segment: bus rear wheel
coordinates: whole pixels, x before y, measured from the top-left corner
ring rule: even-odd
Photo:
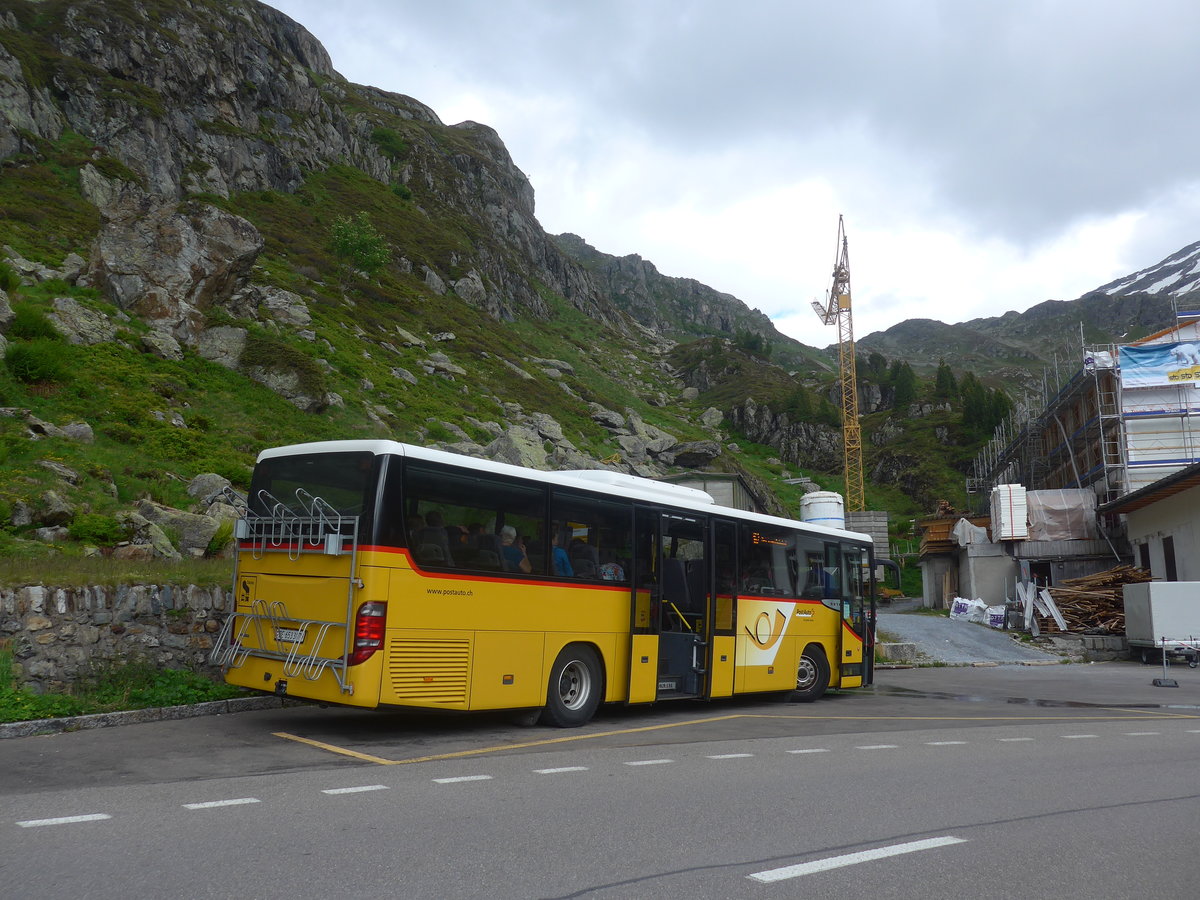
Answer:
[[[830,681],[830,666],[823,650],[817,645],[810,645],[803,650],[798,666],[796,688],[790,697],[797,702],[812,702],[818,699],[825,693]]]
[[[568,646],[560,653],[552,667],[548,684],[546,705],[541,716],[541,723],[558,727],[578,727],[590,721],[599,705],[602,695],[602,678],[599,658],[592,648],[581,644]]]

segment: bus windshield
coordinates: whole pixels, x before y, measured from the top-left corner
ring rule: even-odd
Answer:
[[[271,515],[277,503],[283,503],[293,514],[308,515],[312,497],[319,498],[343,516],[365,516],[371,511],[376,481],[376,457],[371,451],[280,456],[260,461],[255,469],[248,498],[249,510],[260,516]]]

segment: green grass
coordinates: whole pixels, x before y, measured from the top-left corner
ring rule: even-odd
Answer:
[[[31,584],[44,584],[55,587],[99,585],[109,587],[124,584],[145,584],[210,587],[231,585],[234,562],[227,559],[210,559],[173,561],[161,560],[128,561],[102,557],[78,557],[59,553],[53,556],[51,565],[47,556],[24,556],[0,546],[0,586],[8,588]],[[42,545],[35,545],[36,549],[43,550]]]
[[[243,696],[245,691],[195,672],[176,670],[160,670],[147,663],[136,661],[97,667],[73,685],[69,693],[36,694],[15,684],[12,650],[0,645],[0,723],[192,704]]]

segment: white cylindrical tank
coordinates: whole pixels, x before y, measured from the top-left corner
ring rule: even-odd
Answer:
[[[800,520],[814,524],[841,529],[845,528],[844,500],[841,494],[829,491],[816,491],[804,495],[801,499]]]

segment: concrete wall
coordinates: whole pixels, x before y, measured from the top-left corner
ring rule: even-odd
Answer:
[[[17,682],[37,692],[60,690],[96,666],[119,661],[145,661],[157,667],[203,669],[226,610],[232,608],[232,595],[226,587],[137,585],[74,587],[52,587],[39,584],[0,590],[0,644],[7,644],[13,651]]]
[[[990,606],[1003,604],[1006,598],[1006,592],[1011,596],[1014,592],[1012,586],[1018,570],[1017,562],[1006,553],[1002,544],[971,544],[961,550],[959,555],[960,569],[960,596],[969,599],[981,599]]]
[[[1163,538],[1173,537],[1177,581],[1200,581],[1200,487],[1194,487],[1127,514],[1127,532],[1130,542],[1135,545],[1134,562],[1138,565],[1139,555],[1136,545],[1147,544],[1150,549],[1151,573],[1156,579],[1166,579],[1166,573],[1163,549]]]

